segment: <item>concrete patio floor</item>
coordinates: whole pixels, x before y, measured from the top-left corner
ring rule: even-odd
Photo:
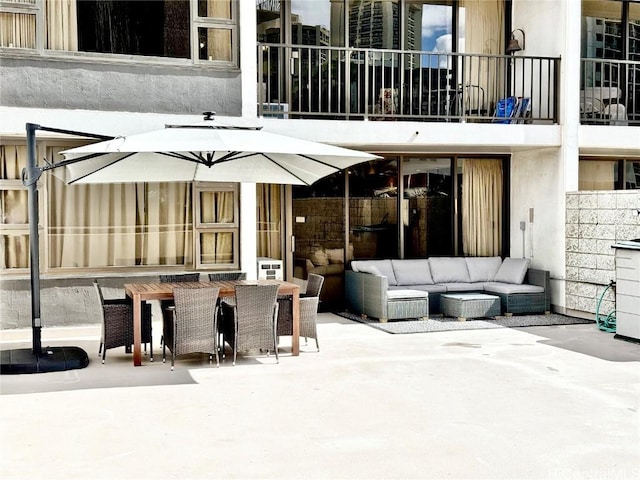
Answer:
[[[99,326],[43,329],[43,345],[74,345],[86,349],[92,362],[86,369],[44,374],[0,376],[0,479],[99,479],[521,479],[640,479],[640,345],[618,340],[590,325],[458,331],[407,335],[391,335],[328,313],[319,314],[320,353],[312,340],[299,357],[291,357],[285,344],[278,366],[273,356],[242,357],[234,368],[227,359],[218,369],[202,355],[179,358],[175,371],[161,361],[160,348],[155,349],[156,361],[135,369],[123,349],[108,350],[105,366],[98,359]],[[0,334],[2,349],[29,346],[31,330],[2,330]]]

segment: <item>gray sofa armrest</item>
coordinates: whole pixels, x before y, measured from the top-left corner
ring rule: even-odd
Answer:
[[[550,288],[550,271],[544,270],[529,268],[526,275],[524,283],[532,285],[536,285],[544,288],[545,294],[545,301],[546,311],[550,311],[550,295],[551,297]]]
[[[387,299],[388,281],[386,277],[367,273],[355,272],[348,269],[345,273],[345,298],[348,308],[355,312],[377,318],[386,318],[388,297]]]

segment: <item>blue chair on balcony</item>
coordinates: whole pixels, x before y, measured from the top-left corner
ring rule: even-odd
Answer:
[[[530,97],[518,97],[513,96],[501,99],[497,103],[494,118],[491,123],[514,124],[527,122],[531,115],[531,101]]]
[[[518,101],[517,97],[511,96],[498,100],[492,123],[499,123],[506,124],[513,123],[512,121],[516,108]]]

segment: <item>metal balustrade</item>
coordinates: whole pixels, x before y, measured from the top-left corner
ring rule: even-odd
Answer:
[[[505,123],[558,123],[558,107],[560,58],[546,57],[426,52],[262,43],[258,45],[258,115],[271,117],[358,120],[392,120]],[[513,106],[511,112],[500,109],[504,104]]]
[[[629,125],[640,126],[640,62],[636,61],[613,60],[607,59],[581,59],[580,120],[582,124],[609,125],[625,126]]]

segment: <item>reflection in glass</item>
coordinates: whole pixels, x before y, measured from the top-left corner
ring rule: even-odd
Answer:
[[[403,163],[403,195],[401,212],[404,231],[404,246],[405,258],[424,258],[429,256],[453,254],[452,247],[452,191],[451,158],[404,158]]]
[[[349,169],[349,218],[350,241],[353,245],[355,259],[381,258],[398,258],[398,243],[397,198],[398,194],[397,183],[397,173],[398,163],[396,159],[391,158],[378,161],[373,161],[356,165]]]
[[[629,161],[629,160],[625,162],[625,182],[624,189],[640,189],[640,161]]]
[[[316,273],[324,275],[330,271],[341,276],[343,265],[339,265],[337,258],[332,259],[335,263],[330,265],[327,250],[337,251],[344,248],[345,240],[345,228],[344,207],[345,203],[344,176],[343,171],[325,178],[309,186],[292,186],[292,193],[293,200],[292,213],[294,221],[293,232],[295,239],[295,252],[294,277],[305,279],[309,273]]]

